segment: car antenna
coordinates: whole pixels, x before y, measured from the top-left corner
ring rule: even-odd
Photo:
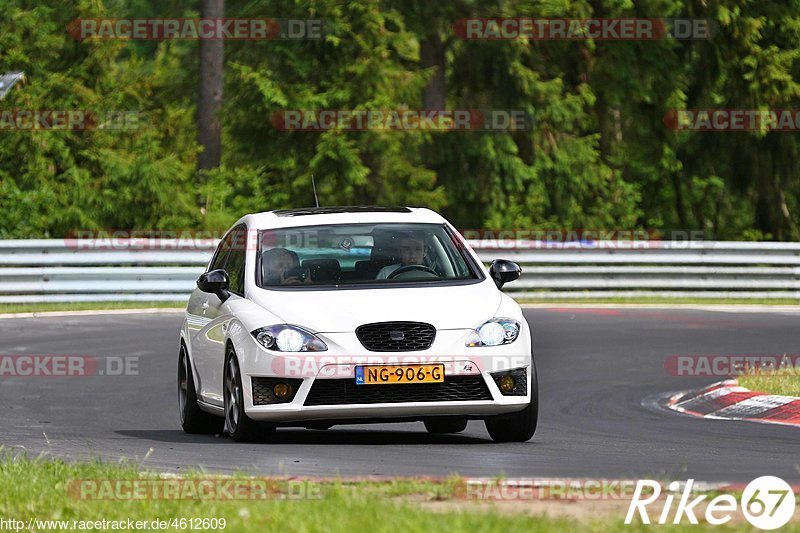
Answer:
[[[313,173],[312,172],[311,178],[312,184],[315,200],[316,207],[319,208],[319,203],[316,189],[314,177]]]

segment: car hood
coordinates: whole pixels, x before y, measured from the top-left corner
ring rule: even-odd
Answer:
[[[439,329],[463,329],[476,327],[486,320],[493,317],[501,302],[502,296],[490,280],[475,284],[440,287],[408,288],[356,289],[278,291],[259,289],[251,292],[250,298],[287,323],[298,325],[318,333],[336,333],[353,331],[362,324],[390,321],[405,321],[426,322]]]

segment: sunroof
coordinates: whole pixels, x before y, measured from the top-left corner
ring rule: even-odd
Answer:
[[[406,207],[394,206],[333,206],[329,207],[315,207],[280,210],[273,211],[274,214],[280,217],[288,217],[312,215],[327,214],[352,213],[386,212],[397,213],[409,213],[412,211]]]

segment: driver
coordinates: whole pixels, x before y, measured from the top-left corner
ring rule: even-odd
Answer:
[[[405,236],[399,239],[398,248],[398,252],[400,263],[392,264],[382,268],[378,273],[376,279],[386,279],[396,270],[404,266],[413,265],[422,265],[426,251],[426,247],[424,239],[412,236]]]

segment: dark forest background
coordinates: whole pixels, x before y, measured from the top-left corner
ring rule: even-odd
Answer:
[[[78,41],[67,34],[67,24],[75,18],[194,18],[222,1],[130,0],[0,0],[0,72],[24,71],[28,82],[14,88],[0,104],[0,109],[138,110],[147,114],[147,128],[74,132],[0,132],[0,238],[61,237],[76,229],[127,228],[133,229],[224,228],[245,212],[313,205],[310,177],[314,174],[321,204],[395,204],[424,206],[439,210],[460,228],[701,229],[715,239],[797,240],[800,205],[800,134],[787,132],[676,132],[664,126],[664,114],[675,108],[793,109],[800,107],[800,2],[793,0],[691,0],[488,1],[362,0],[358,1],[226,0],[225,17],[317,18],[326,20],[325,39],[294,41],[229,41],[224,44],[223,97],[219,113],[221,157],[202,158],[197,126],[202,46],[196,41]],[[712,39],[637,41],[465,41],[454,35],[453,22],[468,17],[689,17],[714,20],[718,29]],[[522,109],[534,118],[530,131],[503,132],[359,131],[287,132],[274,128],[269,117],[283,109]]]

